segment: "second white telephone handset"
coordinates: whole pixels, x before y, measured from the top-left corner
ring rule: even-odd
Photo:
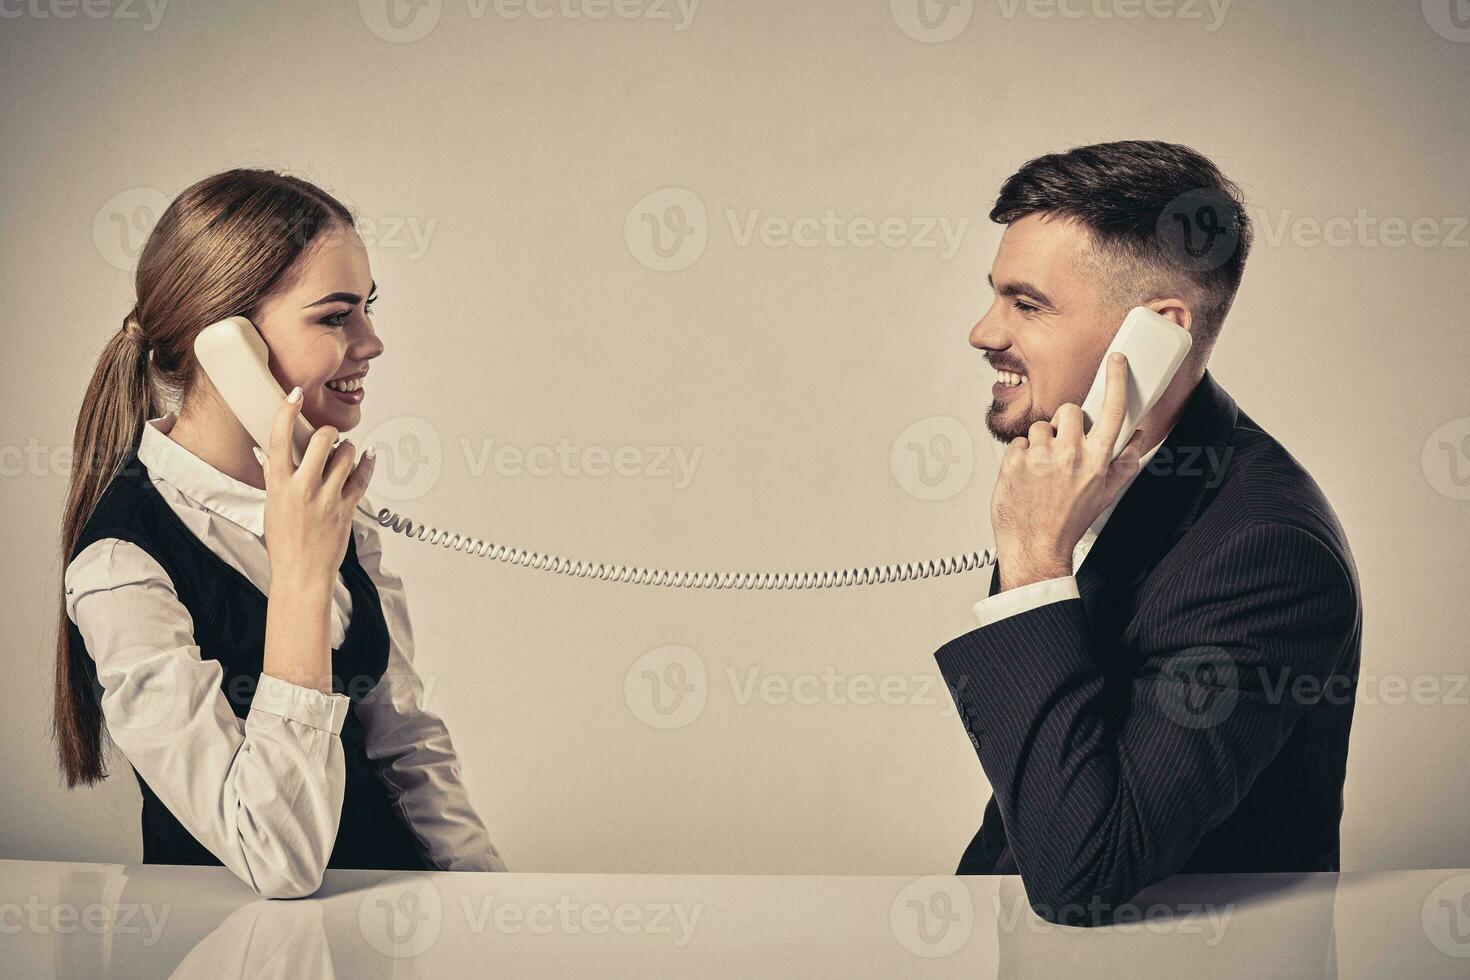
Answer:
[[[579,577],[634,584],[701,589],[812,589],[906,581],[961,573],[993,564],[996,557],[991,549],[921,562],[805,572],[730,572],[657,569],[579,561],[514,548],[417,524],[384,507],[375,514],[362,510],[380,524],[413,538],[500,562]],[[208,326],[195,338],[195,354],[206,374],[259,447],[267,448],[274,418],[286,394],[269,369],[267,347],[254,326],[243,316],[234,316]],[[1190,333],[1144,307],[1136,307],[1125,318],[1107,351],[1121,350],[1130,362],[1126,418],[1112,452],[1115,458],[1170,383],[1190,346]],[[1090,429],[1103,403],[1107,354],[1081,407]],[[299,413],[292,438],[294,459],[299,464],[313,429]]]

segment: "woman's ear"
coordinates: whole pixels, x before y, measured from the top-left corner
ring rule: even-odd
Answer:
[[[1167,318],[1186,331],[1190,331],[1192,326],[1192,315],[1189,305],[1184,300],[1177,298],[1154,300],[1146,305],[1149,309]]]

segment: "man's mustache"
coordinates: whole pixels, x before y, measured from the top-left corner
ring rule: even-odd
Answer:
[[[987,354],[985,358],[990,366],[995,370],[1000,371],[1007,371],[1020,374],[1028,374],[1023,365],[1006,356],[994,356]]]

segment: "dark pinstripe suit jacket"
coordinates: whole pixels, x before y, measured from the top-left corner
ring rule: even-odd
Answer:
[[[1126,903],[1140,888],[1177,872],[1255,872],[1337,870],[1342,793],[1361,646],[1361,602],[1356,570],[1342,529],[1316,483],[1279,443],[1253,422],[1206,371],[1163,446],[1122,497],[1077,574],[1081,598],[1048,604],[961,635],[935,654],[993,790],[981,828],[959,862],[958,873],[1020,873],[1037,914],[1055,921],[1084,921],[1078,910]]]

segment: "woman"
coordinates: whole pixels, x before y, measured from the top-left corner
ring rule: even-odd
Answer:
[[[445,724],[424,706],[424,687],[411,662],[414,646],[402,581],[383,565],[378,526],[358,508],[373,469],[371,448],[355,463],[351,440],[335,440],[359,423],[368,364],[384,350],[369,317],[376,292],[350,210],[303,179],[262,170],[233,170],[198,181],[170,204],[147,240],[136,273],[137,305],[104,349],[82,405],[74,439],[74,469],[62,527],[66,568],[58,644],[54,722],[61,767],[69,787],[104,778],[102,725],[131,764],[143,794],[144,863],[222,864],[264,896],[302,896],[316,891],[326,867],[505,870],[468,798]],[[193,340],[203,327],[234,314],[248,317],[266,341],[273,375],[291,395],[280,408],[268,453],[262,454],[193,358]],[[298,467],[286,439],[298,412],[317,430]],[[160,395],[179,407],[164,414]]]

